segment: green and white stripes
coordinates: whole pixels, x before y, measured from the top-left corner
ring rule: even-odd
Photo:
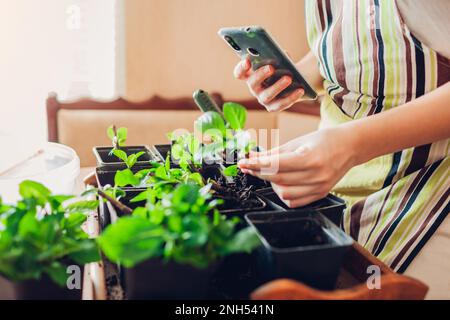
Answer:
[[[403,21],[394,0],[306,0],[306,8],[308,41],[320,64],[320,72],[325,79],[324,87],[327,94],[322,104],[322,127],[339,124],[380,113],[404,104],[433,90],[450,80],[450,62],[419,41],[410,31]],[[335,187],[335,192],[346,199],[350,205],[343,222],[344,229],[367,248],[396,270],[403,271],[450,210],[450,139],[384,156],[352,169]]]

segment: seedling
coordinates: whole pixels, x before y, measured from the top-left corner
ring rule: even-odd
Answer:
[[[74,201],[74,196],[53,195],[44,185],[31,181],[23,181],[19,188],[22,199],[14,205],[5,205],[0,202],[0,273],[12,281],[39,280],[45,273],[56,283],[64,287],[68,276],[66,270],[71,261],[81,265],[99,260],[99,252],[95,241],[89,238],[87,234],[81,228],[87,217],[87,212],[97,209],[98,201]]]
[[[247,228],[240,231],[236,231],[237,220],[226,220],[215,208],[219,202],[212,200],[209,191],[210,186],[201,187],[193,184],[180,184],[175,189],[163,194],[160,201],[148,203],[145,207],[139,207],[133,211],[132,216],[119,219],[116,223],[107,227],[98,240],[101,249],[110,260],[121,264],[127,267],[132,267],[145,260],[156,258],[194,266],[198,268],[204,268],[221,257],[238,252],[250,252],[260,243],[253,229]]]
[[[125,146],[125,143],[127,139],[127,128],[122,127],[117,129],[115,125],[111,125],[107,130],[107,134],[110,139],[111,139],[113,148],[112,151],[119,149]]]
[[[244,106],[236,103],[228,102],[223,105],[223,117],[219,113],[212,111],[206,112],[195,121],[195,128],[205,136],[209,136],[215,146],[210,148],[209,152],[210,152],[209,156],[214,160],[218,156],[223,159],[227,159],[226,157],[228,153],[231,154],[237,153],[239,157],[245,157],[256,144],[250,140],[249,134],[244,130],[247,117],[247,111]]]

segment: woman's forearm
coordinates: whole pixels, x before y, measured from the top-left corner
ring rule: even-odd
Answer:
[[[318,62],[316,57],[311,50],[308,54],[303,57],[300,61],[296,63],[296,67],[302,75],[315,90],[319,92],[323,91],[323,79],[320,73],[319,68]]]
[[[350,122],[342,126],[343,130],[347,131],[348,135],[352,140],[352,145],[355,165],[362,164],[376,157],[413,147],[423,145],[450,138],[450,82],[422,97],[412,101],[406,104],[385,112],[372,116]]]

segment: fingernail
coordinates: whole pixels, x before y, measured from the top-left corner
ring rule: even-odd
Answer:
[[[271,67],[272,66],[268,65],[264,67],[264,71],[267,73],[271,72]]]

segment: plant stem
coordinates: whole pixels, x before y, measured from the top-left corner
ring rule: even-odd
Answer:
[[[113,148],[116,149],[120,149],[120,147],[118,137],[117,130],[115,125],[112,126],[112,127],[114,135],[113,144]]]
[[[99,195],[104,198],[113,205],[117,209],[124,214],[129,215],[131,215],[133,211],[132,209],[127,206],[123,204],[119,201],[106,194],[106,193],[99,189],[98,192]]]

